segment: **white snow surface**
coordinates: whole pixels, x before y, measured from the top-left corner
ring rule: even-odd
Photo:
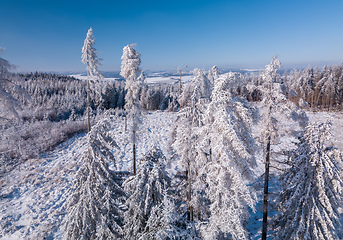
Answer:
[[[63,205],[68,196],[68,192],[72,184],[73,177],[81,165],[80,158],[81,153],[86,150],[85,139],[85,133],[74,137],[55,148],[53,151],[43,155],[38,159],[31,159],[22,164],[9,173],[0,180],[0,239],[63,239],[63,226],[61,225],[65,214],[65,210]],[[158,145],[168,158],[169,156],[166,149],[170,127],[173,123],[175,117],[175,113],[163,112],[154,112],[152,113],[147,113],[143,119],[143,124],[139,131],[140,138],[138,139],[137,152],[138,166],[139,160],[153,145]],[[124,118],[118,117],[113,125],[112,133],[120,149],[114,149],[118,170],[131,170],[132,148],[129,131],[124,132]],[[128,121],[128,131],[130,128],[130,121]]]
[[[171,84],[178,83],[180,81],[180,77],[178,76],[171,76],[167,77],[150,77],[146,78],[146,82],[149,84],[158,83],[164,83]],[[182,76],[181,78],[181,83],[190,81],[195,77],[192,75],[186,75],[188,76]]]
[[[68,76],[73,77],[80,80],[87,80],[87,76],[83,76],[82,74],[72,74],[74,75],[70,75]],[[111,81],[118,80],[118,78],[104,78],[103,81]]]
[[[178,83],[180,79],[180,77],[178,76],[171,76],[165,77],[159,76],[153,77],[148,77],[144,80],[149,84],[171,84]],[[185,75],[187,76],[182,76],[181,79],[182,83],[185,82],[191,81],[194,77],[193,75]],[[87,76],[82,76],[82,74],[76,74],[72,75],[68,75],[70,76],[80,80],[87,80]],[[118,80],[118,78],[104,78],[103,81],[111,81]]]
[[[65,213],[64,204],[71,186],[74,175],[81,165],[80,156],[85,149],[85,134],[81,134],[70,139],[49,152],[40,156],[40,158],[28,160],[0,179],[0,239],[63,239],[63,228],[62,223]],[[138,135],[139,135],[137,150],[138,165],[141,157],[154,145],[158,145],[169,160],[168,143],[170,128],[174,122],[177,113],[156,111],[145,113]],[[118,116],[113,124],[111,133],[119,146],[114,152],[117,163],[117,169],[131,171],[132,147],[129,130],[131,124],[128,120],[128,130],[124,132],[124,118]],[[332,119],[333,129],[334,145],[343,151],[343,144],[340,140],[343,136],[343,112],[307,112],[311,122],[324,122]],[[257,212],[252,215],[249,221],[249,229],[252,235],[252,239],[260,239],[260,231],[262,224],[262,205],[256,205]],[[262,154],[260,152],[258,157],[257,177],[264,169]],[[255,135],[261,123],[257,123],[253,130]],[[264,184],[260,178],[258,185],[262,189]],[[277,183],[271,183],[271,188],[278,188]]]

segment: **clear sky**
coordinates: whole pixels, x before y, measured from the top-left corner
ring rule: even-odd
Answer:
[[[84,71],[85,67],[81,61],[81,49],[88,30],[91,26],[96,40],[95,45],[103,64],[99,69],[105,71],[120,71],[122,49],[126,44],[137,43],[136,50],[142,54],[142,70],[171,70],[182,64],[194,68],[207,68],[214,65],[227,68],[260,68],[268,64],[273,56],[277,55],[283,65],[288,67],[311,64],[316,67],[325,64],[339,64],[343,62],[343,0],[337,0],[201,0],[147,0],[143,1],[133,0],[114,0],[110,1],[96,0],[91,1],[57,0],[0,0],[0,47],[7,48],[1,57],[18,66],[16,71]]]

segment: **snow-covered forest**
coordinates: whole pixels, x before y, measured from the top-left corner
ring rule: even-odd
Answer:
[[[87,71],[87,80],[47,73],[12,73],[12,64],[0,57],[0,239],[301,239],[343,239],[343,208],[342,139],[343,115],[343,65],[287,71],[280,72],[281,62],[275,57],[258,73],[221,72],[216,66],[209,69],[194,69],[191,80],[182,82],[147,84],[145,73],[140,70],[141,56],[132,45],[125,46],[121,58],[121,75],[124,80],[106,80],[98,69],[100,62],[95,49],[92,28],[84,41],[82,60]]]

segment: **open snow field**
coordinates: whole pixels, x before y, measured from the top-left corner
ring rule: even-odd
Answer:
[[[81,163],[80,155],[86,150],[85,135],[81,134],[72,138],[37,159],[30,159],[13,170],[0,180],[0,239],[63,239],[63,227],[62,222],[65,212],[63,205],[69,193],[73,178]],[[158,145],[169,159],[168,144],[170,129],[176,117],[176,113],[156,111],[156,112],[146,112],[140,132],[140,137],[137,152],[138,165],[141,157],[154,145]],[[125,132],[123,117],[116,117],[111,133],[120,148],[114,150],[118,169],[131,171],[132,147],[129,131]],[[315,113],[308,113],[311,122],[324,122],[330,119],[333,123],[333,135],[336,146],[343,150],[343,144],[341,140],[343,136],[343,113],[331,112],[319,112]],[[260,205],[257,205],[257,213],[250,218],[249,229],[253,235],[253,239],[260,239],[259,233],[262,215]],[[263,161],[260,155],[258,163],[258,171],[263,171]],[[128,121],[128,130],[130,129],[130,121]],[[276,187],[272,182],[271,187]]]
[[[85,151],[86,147],[84,134],[73,137],[68,141],[60,145],[52,151],[43,155],[38,159],[30,159],[15,169],[6,176],[0,180],[0,239],[63,239],[63,229],[62,222],[65,212],[63,205],[69,194],[68,192],[71,186],[73,178],[81,163],[79,159],[81,154]],[[175,113],[159,112],[147,113],[143,120],[144,126],[141,127],[140,132],[141,136],[139,140],[142,144],[138,144],[137,149],[137,154],[138,164],[140,159],[154,144],[160,146],[163,152],[167,152],[166,148],[168,139],[170,126],[172,125],[175,117]],[[132,146],[130,139],[129,131],[124,132],[124,118],[118,117],[116,122],[114,123],[112,133],[120,149],[114,150],[119,170],[131,170]],[[130,127],[130,120],[128,123],[128,131]]]
[[[149,84],[153,84],[157,83],[162,84],[173,84],[179,82],[180,78],[179,76],[171,76],[165,77],[157,76],[155,77],[147,77],[145,81]],[[80,74],[79,74],[70,75],[70,76],[81,80],[87,80],[87,76],[83,76]],[[188,75],[186,76],[182,76],[181,80],[182,82],[186,82],[190,81],[193,77],[192,75]],[[117,80],[117,78],[104,78],[104,81],[110,81]]]

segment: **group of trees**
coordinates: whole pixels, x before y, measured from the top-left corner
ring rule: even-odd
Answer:
[[[336,109],[342,109],[343,97],[343,65],[336,66],[324,66],[321,71],[318,68],[314,68],[310,66],[304,70],[292,71],[285,76],[288,87],[296,92],[295,96],[290,96],[298,100],[303,99],[308,105],[312,110],[321,109],[321,110],[325,109],[329,110]]]
[[[256,153],[262,147],[265,159],[262,239],[267,239],[268,227],[274,227],[273,236],[279,239],[337,239],[340,226],[339,209],[342,205],[343,183],[339,166],[342,160],[342,154],[328,143],[329,123],[318,125],[308,125],[306,114],[289,99],[298,102],[300,98],[314,108],[321,106],[331,108],[340,105],[340,88],[342,69],[338,67],[323,70],[320,79],[309,69],[302,74],[295,72],[281,77],[278,71],[281,64],[275,57],[258,76],[248,76],[236,73],[219,74],[218,68],[214,67],[207,74],[202,70],[194,68],[194,78],[182,87],[180,97],[171,85],[164,88],[147,86],[144,81],[145,77],[140,68],[140,55],[132,45],[124,46],[120,74],[126,79],[125,83],[115,82],[112,86],[102,85],[101,76],[97,68],[100,62],[95,50],[91,28],[84,43],[82,59],[87,66],[88,81],[84,82],[71,78],[65,78],[50,74],[15,75],[11,84],[30,94],[31,100],[19,94],[8,86],[10,64],[1,58],[1,81],[0,92],[6,109],[20,118],[13,101],[20,102],[22,106],[43,106],[49,102],[54,108],[67,103],[66,111],[71,111],[67,117],[58,118],[44,115],[43,120],[61,121],[78,114],[88,113],[87,149],[82,156],[82,164],[74,179],[66,207],[64,222],[66,238],[75,239],[250,239],[247,229],[249,210],[256,211],[257,193],[250,185],[255,181]],[[137,165],[135,149],[139,143],[137,134],[140,126],[143,107],[152,109],[161,108],[178,109],[177,117],[170,136],[171,159],[167,159],[158,146],[153,146]],[[111,117],[102,117],[91,129],[90,124],[91,107],[95,112],[108,107],[119,107],[125,110],[122,114],[128,123],[133,147],[132,173],[120,171],[116,166],[116,159],[111,150],[118,147],[115,137],[110,135]],[[281,125],[281,120],[296,123],[303,130],[295,133],[299,140],[295,149],[281,152],[287,156],[273,165],[273,145],[278,144],[281,137],[295,132]],[[281,187],[278,200],[278,212],[272,224],[268,222],[268,214],[270,167],[277,165],[281,170],[279,179]],[[258,121],[262,122],[260,141],[252,136],[252,125]],[[166,167],[171,161],[175,162],[177,174],[171,175]],[[262,101],[262,106],[259,110],[247,101]],[[71,96],[81,102],[69,103]],[[120,94],[113,94],[117,88]],[[57,81],[47,81],[47,77]]]
[[[139,70],[140,55],[129,44],[123,50],[121,74],[126,80],[125,116],[129,119],[131,139],[133,143],[132,174],[125,179],[118,180],[105,165],[114,157],[97,140],[98,146],[84,154],[88,159],[76,182],[76,188],[81,189],[79,181],[83,178],[87,186],[83,192],[75,193],[72,199],[78,199],[73,211],[83,210],[82,214],[70,214],[66,223],[69,238],[79,238],[82,234],[80,229],[89,227],[83,223],[89,218],[91,228],[87,233],[87,238],[113,238],[120,237],[128,239],[246,239],[250,237],[246,227],[250,209],[256,212],[255,205],[258,200],[255,190],[248,185],[254,181],[255,156],[258,145],[262,144],[266,156],[265,161],[262,239],[267,239],[268,215],[268,204],[269,196],[268,187],[270,166],[272,165],[272,145],[276,143],[281,135],[289,134],[289,129],[279,129],[280,124],[277,119],[285,118],[296,123],[305,130],[300,132],[298,148],[287,152],[288,159],[285,161],[281,181],[279,213],[274,224],[275,237],[297,239],[338,239],[337,230],[340,223],[338,210],[342,202],[342,180],[338,165],[342,157],[337,149],[325,147],[325,141],[328,131],[327,125],[308,126],[306,114],[286,97],[283,83],[278,71],[280,63],[275,57],[259,77],[263,82],[256,88],[260,93],[264,109],[261,142],[257,144],[252,136],[251,126],[258,118],[257,109],[251,106],[246,99],[236,95],[240,79],[239,75],[230,73],[219,76],[212,68],[208,78],[202,70],[194,69],[194,79],[184,86],[179,101],[180,106],[170,140],[171,149],[173,156],[171,160],[176,162],[177,174],[173,176],[169,175],[165,167],[166,160],[159,147],[154,147],[142,160],[137,168],[135,151],[142,107],[140,96],[144,83],[144,77]],[[106,189],[118,189],[111,193],[104,194],[106,184],[101,182],[115,182],[115,188],[110,187]],[[108,206],[104,211],[101,202],[111,203],[115,210],[111,216]],[[91,171],[100,171],[98,180],[89,178]],[[79,222],[73,226],[70,231],[68,222]],[[97,126],[91,133],[98,131],[105,133]],[[107,136],[102,139],[110,139],[115,146],[114,140]],[[118,205],[119,199],[123,200],[123,206]]]
[[[336,66],[325,66],[321,69],[310,66],[306,69],[286,71],[280,77],[280,82],[282,86],[284,94],[299,107],[311,109],[312,111],[321,110],[341,110],[343,101],[343,64]],[[250,101],[262,101],[262,93],[259,88],[263,83],[262,74],[239,74],[239,79],[238,84],[232,90],[235,95],[243,97]]]

